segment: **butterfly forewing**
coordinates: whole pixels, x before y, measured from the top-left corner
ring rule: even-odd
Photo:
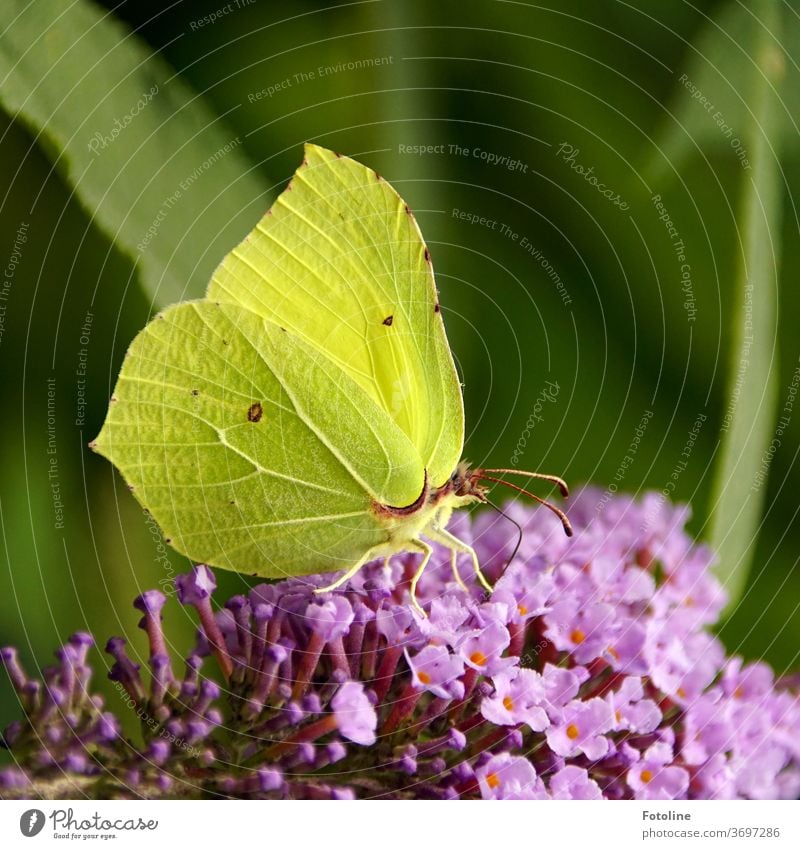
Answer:
[[[434,487],[443,484],[457,465],[463,446],[463,403],[439,308],[429,254],[411,212],[391,186],[363,165],[314,145],[306,145],[306,159],[283,194],[246,240],[224,259],[210,283],[209,298],[237,303],[279,324],[308,343],[359,384],[377,406],[386,411],[413,443]]]

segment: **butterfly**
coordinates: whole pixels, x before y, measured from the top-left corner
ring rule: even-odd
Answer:
[[[162,311],[137,335],[126,355],[103,427],[91,447],[114,463],[141,504],[159,524],[167,542],[190,559],[239,572],[271,578],[344,570],[322,593],[346,583],[367,562],[409,551],[423,555],[409,587],[411,602],[420,610],[415,589],[437,543],[449,550],[455,578],[457,554],[469,555],[480,583],[490,591],[474,549],[446,529],[454,509],[487,500],[487,484],[504,483],[548,506],[571,535],[568,517],[553,505],[497,476],[512,470],[473,468],[463,460],[464,414],[461,387],[446,336],[429,253],[412,212],[386,180],[369,167],[309,143],[302,164],[267,214],[215,270],[204,299],[184,302]],[[566,485],[556,476],[514,471],[555,483],[566,497]]]

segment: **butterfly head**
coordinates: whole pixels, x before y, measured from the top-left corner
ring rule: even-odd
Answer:
[[[488,488],[480,482],[482,469],[473,469],[469,462],[461,460],[449,480],[442,489],[455,496],[462,498],[474,499],[481,502],[486,502],[486,495]]]

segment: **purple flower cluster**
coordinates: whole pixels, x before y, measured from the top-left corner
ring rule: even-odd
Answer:
[[[567,540],[543,512],[512,504],[507,513],[524,528],[521,550],[507,567],[516,539],[505,520],[493,514],[454,518],[453,531],[474,546],[495,589],[488,595],[472,580],[469,558],[458,564],[467,589],[453,579],[447,552],[438,551],[416,590],[427,616],[420,616],[409,603],[409,584],[419,558],[409,554],[366,567],[345,588],[318,596],[313,589],[330,583],[331,575],[261,584],[215,608],[212,570],[200,565],[175,581],[179,602],[195,608],[199,622],[197,643],[178,674],[160,631],[164,595],[150,590],[134,601],[150,646],[148,684],[118,637],[106,645],[114,660],[110,676],[141,724],[141,741],[123,735],[120,722],[89,689],[89,636],[78,633],[58,653],[58,662],[35,681],[24,673],[12,648],[1,655],[25,715],[3,735],[17,765],[0,771],[0,797],[24,797],[50,793],[93,797],[424,798],[570,799],[793,798],[800,794],[800,699],[796,688],[775,680],[769,667],[729,657],[707,627],[715,622],[726,598],[710,570],[711,552],[693,544],[684,531],[688,510],[663,503],[658,496],[604,499],[587,489],[569,510],[576,536]]]

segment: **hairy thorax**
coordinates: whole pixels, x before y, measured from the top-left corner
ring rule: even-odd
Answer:
[[[485,488],[478,483],[476,474],[465,461],[461,461],[447,482],[438,487],[431,487],[426,470],[422,491],[416,500],[408,505],[400,507],[373,502],[373,511],[380,524],[387,530],[387,543],[394,549],[400,549],[406,542],[416,539],[428,530],[441,530],[446,527],[453,510],[471,503],[485,501]]]

